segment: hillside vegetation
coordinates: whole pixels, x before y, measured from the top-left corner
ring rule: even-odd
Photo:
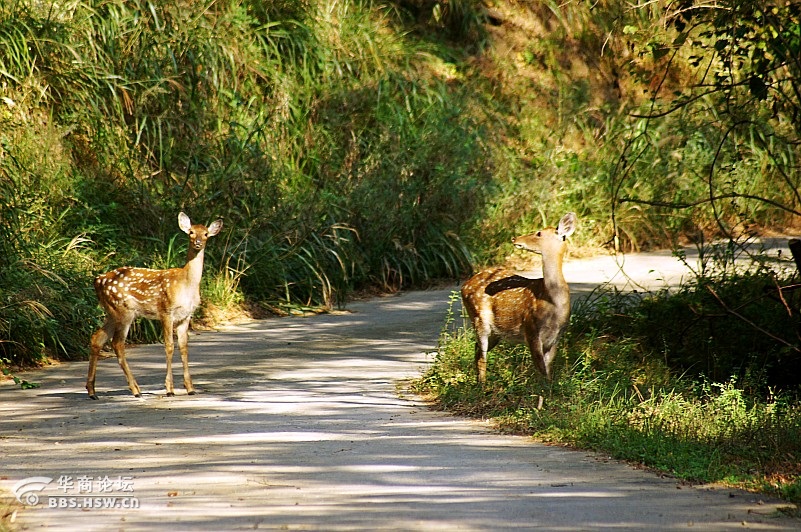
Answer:
[[[177,228],[177,213],[184,209],[195,222],[225,218],[224,234],[209,246],[200,319],[214,320],[232,311],[277,312],[336,306],[358,291],[415,288],[443,278],[461,279],[477,265],[505,260],[510,238],[575,210],[583,222],[573,248],[631,250],[723,236],[746,242],[757,229],[791,230],[798,214],[799,8],[792,2],[691,2],[483,2],[472,0],[335,1],[179,1],[111,0],[62,3],[18,0],[0,3],[0,357],[8,364],[31,364],[48,357],[81,358],[100,315],[91,286],[93,275],[120,265],[163,267],[183,264],[185,243]],[[156,326],[143,322],[131,334],[134,341],[157,339]]]

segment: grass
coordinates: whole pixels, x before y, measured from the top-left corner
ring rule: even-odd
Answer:
[[[439,407],[463,415],[492,419],[500,430],[529,435],[541,441],[564,444],[597,451],[692,482],[719,483],[767,493],[801,504],[801,408],[798,403],[798,384],[781,388],[764,380],[755,381],[753,372],[717,381],[667,365],[663,352],[645,347],[641,338],[616,335],[614,314],[606,309],[602,315],[576,314],[561,346],[553,383],[548,383],[534,370],[527,348],[501,345],[491,353],[486,386],[477,386],[473,369],[474,335],[456,316],[450,315],[430,368],[414,383],[414,390],[432,398]],[[686,320],[674,310],[669,319]],[[667,302],[674,296],[663,294],[657,297]],[[603,296],[613,299],[621,296],[611,293]]]

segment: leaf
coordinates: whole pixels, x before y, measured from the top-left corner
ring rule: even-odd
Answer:
[[[666,56],[668,53],[668,49],[663,47],[653,47],[652,49],[652,53],[654,60],[654,61],[658,61],[662,58]]]
[[[439,3],[435,4],[432,10],[432,16],[434,20],[437,24],[441,23],[442,19],[442,9]]]
[[[750,91],[754,96],[760,100],[765,100],[768,95],[768,87],[762,79],[756,76],[752,76],[749,80],[748,84]]]
[[[677,35],[672,44],[677,47],[682,46],[686,41],[688,37],[688,33],[686,32],[682,32]]]

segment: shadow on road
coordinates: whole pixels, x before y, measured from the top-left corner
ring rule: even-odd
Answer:
[[[798,521],[769,517],[780,503],[737,491],[694,488],[587,453],[533,444],[526,438],[494,434],[486,424],[431,411],[417,398],[399,396],[397,382],[418,375],[428,362],[446,314],[450,289],[375,299],[351,304],[350,312],[304,318],[269,319],[191,337],[190,363],[199,395],[164,397],[164,349],[159,345],[131,348],[129,361],[144,393],[142,400],[133,398],[114,359],[102,361],[97,372],[98,401],[90,401],[85,393],[86,362],[65,363],[25,376],[42,387],[24,391],[9,385],[0,385],[0,486],[10,491],[18,481],[35,475],[53,479],[17,518],[21,528],[155,530],[229,530],[241,528],[340,530],[506,530],[539,528],[562,530],[610,528],[664,530],[702,526],[714,530],[757,528],[768,530],[797,530]],[[94,498],[111,497],[136,501],[137,509],[94,507]],[[129,482],[131,491],[122,490],[121,478]],[[575,277],[584,271],[576,261]]]

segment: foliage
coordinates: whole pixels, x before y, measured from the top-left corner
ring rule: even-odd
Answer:
[[[755,227],[790,227],[797,212],[798,7],[789,2],[648,2],[633,6],[624,0],[487,4],[479,0],[307,1],[148,2],[144,0],[113,0],[54,3],[19,0],[0,4],[0,348],[13,364],[37,363],[47,356],[80,357],[101,317],[91,290],[91,276],[122,264],[158,267],[181,265],[185,252],[173,220],[180,209],[195,219],[225,217],[225,234],[208,247],[201,316],[250,303],[281,312],[296,307],[342,305],[352,293],[365,289],[397,290],[464,275],[477,263],[502,262],[511,250],[509,238],[575,210],[583,221],[575,243],[592,247],[611,243],[630,250],[722,235],[747,238]],[[136,324],[132,341],[157,340],[158,324]],[[739,360],[720,368],[720,378],[749,364]]]
[[[676,45],[697,34],[693,44],[694,52],[690,58],[692,65],[701,66],[703,62],[713,66],[707,70],[710,79],[706,85],[717,97],[724,100],[726,113],[739,112],[732,108],[744,98],[748,101],[766,101],[772,109],[775,118],[786,117],[797,134],[800,130],[796,120],[801,112],[801,20],[801,6],[792,2],[748,2],[741,0],[728,0],[723,3],[709,4],[701,2],[691,10],[682,10],[671,20],[679,32]]]
[[[496,126],[489,134],[494,172],[491,193],[494,199],[479,210],[466,237],[480,263],[496,263],[508,256],[510,237],[557,218],[559,213],[574,209],[586,223],[578,237],[580,244],[611,244],[622,250],[638,250],[717,236],[739,238],[769,227],[780,230],[794,225],[798,214],[798,135],[795,129],[798,101],[797,4],[790,2],[752,2],[729,0],[725,2],[602,2],[493,3],[483,61],[491,61],[492,68],[479,67],[481,91],[493,93],[483,109]]]
[[[795,290],[785,292],[780,296],[779,287],[793,286],[792,277],[778,277],[771,271],[764,270],[727,274],[716,273],[699,277],[673,292],[664,291],[644,296],[640,294],[620,294],[599,296],[578,325],[578,331],[599,329],[610,342],[624,339],[636,343],[641,357],[662,359],[674,372],[692,378],[705,378],[720,382],[734,375],[746,386],[759,390],[767,386],[791,390],[801,384],[801,343],[797,334],[798,295]]]
[[[21,378],[13,374],[8,367],[10,365],[10,361],[7,359],[0,359],[0,362],[2,362],[3,366],[0,370],[4,376],[11,378],[15,384],[21,387],[21,389],[32,389],[37,388],[40,386],[38,383],[34,383]]]
[[[622,210],[616,235],[635,233],[630,226],[632,218],[680,217],[686,234],[719,234],[734,239],[753,233],[755,228],[789,223],[801,213],[798,176],[799,116],[801,109],[800,77],[801,71],[801,35],[799,31],[800,8],[793,2],[726,0],[722,2],[681,2],[667,9],[662,20],[666,31],[640,48],[640,55],[656,49],[665,60],[650,102],[634,115],[636,127],[626,137],[613,173],[615,209]],[[669,189],[637,185],[654,170],[672,177]],[[678,72],[693,72],[684,87],[670,87],[665,81]],[[658,207],[646,211],[643,206]]]
[[[154,267],[180,266],[185,252],[174,222],[178,210],[186,210],[192,219],[225,217],[224,245],[209,245],[202,299],[215,308],[240,306],[248,299],[274,309],[303,305],[328,307],[343,303],[351,292],[376,285],[392,291],[446,277],[458,277],[470,269],[471,255],[460,237],[461,227],[481,200],[486,179],[480,124],[466,112],[470,89],[453,82],[456,74],[442,44],[412,39],[401,30],[409,14],[402,2],[394,10],[372,2],[250,2],[153,3],[137,0],[57,4],[19,1],[0,4],[0,204],[0,233],[2,249],[0,332],[4,356],[16,364],[36,363],[46,356],[74,357],[85,354],[88,336],[101,318],[91,288],[92,275],[125,264]],[[451,27],[455,38],[478,27],[477,2],[441,4],[438,17],[424,20],[424,28]],[[131,341],[158,339],[159,325],[145,322],[133,326]]]

